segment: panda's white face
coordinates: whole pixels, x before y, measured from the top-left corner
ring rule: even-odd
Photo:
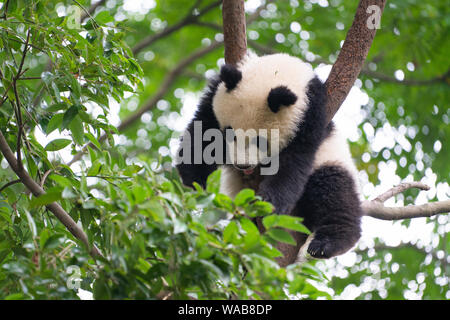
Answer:
[[[299,124],[308,105],[307,96],[307,89],[308,83],[314,76],[311,66],[299,59],[285,54],[276,54],[259,57],[255,56],[249,56],[235,69],[231,67],[222,68],[221,75],[222,80],[213,99],[213,110],[222,130],[229,127],[235,130],[241,129],[245,132],[251,128],[258,133],[262,129],[266,129],[270,149],[274,150],[274,143],[278,144],[278,149],[282,150],[295,135]],[[277,129],[279,138],[272,138],[270,129]],[[249,141],[256,139],[251,132]]]

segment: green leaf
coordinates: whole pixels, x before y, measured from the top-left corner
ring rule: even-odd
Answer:
[[[312,233],[301,223],[302,218],[285,215],[279,215],[278,222],[278,226],[282,227],[296,231],[308,234]]]
[[[298,217],[296,217],[285,215],[273,215],[267,216],[263,218],[263,224],[266,229],[269,229],[275,227],[281,227],[308,234],[312,233],[301,223],[302,219]]]
[[[100,171],[102,164],[99,160],[95,160],[90,169],[88,170],[87,175],[89,176],[93,176],[97,175]]]
[[[98,140],[90,133],[86,133],[84,134],[87,139],[95,146],[100,150],[102,149],[100,144]]]
[[[60,175],[54,174],[52,174],[48,177],[52,180],[59,184],[60,186],[65,187],[71,187],[72,185],[72,181],[65,177]]]
[[[230,221],[226,227],[225,228],[223,234],[223,239],[225,243],[229,243],[234,241],[233,240],[237,238],[239,231],[239,229],[235,221]]]
[[[68,109],[66,113],[64,113],[62,124],[62,129],[66,129],[72,121],[77,115],[79,110],[79,106],[77,105],[73,105]]]
[[[99,24],[105,24],[109,22],[113,22],[114,20],[114,19],[110,14],[108,11],[100,11],[95,17],[95,21]]]
[[[281,242],[293,245],[296,245],[296,241],[293,238],[287,231],[281,229],[277,229],[271,228],[273,229],[270,229],[265,233],[275,240]]]
[[[56,129],[61,128],[62,123],[64,114],[62,113],[58,113],[60,114],[55,114],[50,120],[48,124],[46,129],[46,133],[47,135],[54,131]]]
[[[77,117],[74,117],[69,126],[69,128],[71,131],[75,142],[79,145],[83,145],[84,143],[84,131],[83,124],[79,116],[75,116]]]
[[[234,202],[237,206],[241,206],[248,202],[250,200],[254,198],[255,194],[254,190],[250,189],[243,189],[237,194],[234,200]]]
[[[72,142],[71,140],[67,139],[55,139],[47,144],[45,148],[46,151],[56,151],[64,148]]]
[[[61,193],[59,192],[49,192],[38,197],[35,197],[31,200],[30,204],[30,208],[34,208],[40,206],[44,206],[48,204],[52,203],[61,199]]]

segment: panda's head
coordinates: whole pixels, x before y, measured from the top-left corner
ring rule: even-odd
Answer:
[[[285,54],[275,54],[258,57],[254,56],[249,56],[237,67],[225,64],[221,69],[220,78],[221,82],[213,99],[213,110],[222,130],[231,129],[236,133],[243,132],[248,136],[245,146],[246,152],[251,145],[260,142],[259,132],[267,132],[268,149],[281,151],[296,134],[298,127],[308,107],[307,89],[309,81],[315,77],[311,66],[299,59]],[[239,161],[239,157],[235,157],[235,165],[242,167],[254,166],[258,164],[247,157]],[[271,129],[277,130],[278,137],[271,137]]]

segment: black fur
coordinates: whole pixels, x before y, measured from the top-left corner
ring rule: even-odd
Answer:
[[[356,189],[354,181],[348,172],[343,167],[331,166],[323,166],[316,170],[309,178],[304,192],[293,213],[294,214],[304,218],[304,224],[313,232],[315,232],[314,238],[308,248],[308,253],[317,258],[329,258],[343,253],[350,249],[360,237],[360,221],[362,214],[359,198]]]
[[[268,101],[269,108],[270,108],[272,112],[277,113],[281,107],[282,106],[289,106],[293,104],[297,101],[297,96],[289,89],[285,86],[281,86],[271,89],[271,90],[267,99]]]
[[[225,84],[226,87],[228,91],[230,91],[234,89],[240,81],[242,78],[242,73],[238,69],[231,65],[227,64],[226,64],[221,67],[220,78]]]
[[[212,101],[214,96],[221,81],[220,79],[215,78],[210,81],[208,88],[202,97],[194,117],[188,125],[187,129],[193,140],[194,132],[194,121],[202,121],[202,135],[207,129],[212,128],[219,129],[219,124],[213,112]],[[194,143],[191,143],[191,164],[187,164],[181,163],[176,166],[184,184],[193,188],[193,182],[197,182],[205,189],[207,178],[211,173],[217,169],[217,164],[207,164],[202,162],[201,164],[194,164]],[[204,142],[203,140],[202,150],[211,142]],[[183,141],[181,141],[180,156],[182,156],[183,146]]]

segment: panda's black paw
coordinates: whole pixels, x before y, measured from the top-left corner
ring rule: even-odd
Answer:
[[[360,229],[359,225],[326,225],[314,230],[314,237],[308,247],[307,251],[312,257],[322,259],[327,259],[344,253],[351,249],[360,237]]]
[[[339,254],[337,249],[338,249],[331,239],[325,238],[321,238],[323,239],[313,239],[309,245],[307,251],[312,257],[319,259],[327,259]]]

